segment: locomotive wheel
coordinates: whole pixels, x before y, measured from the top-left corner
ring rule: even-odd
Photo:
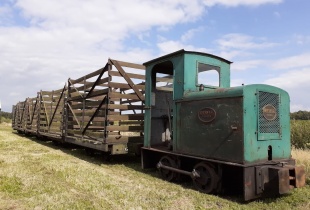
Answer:
[[[196,189],[204,193],[208,193],[207,194],[214,192],[218,183],[219,179],[214,169],[207,164],[202,162],[195,165],[194,170],[201,176],[194,179],[193,178],[193,183]]]
[[[177,177],[177,173],[174,172],[166,169],[160,168],[159,167],[159,172],[162,178],[165,180],[170,182],[175,180]],[[177,164],[176,163],[171,157],[167,156],[163,156],[160,160],[160,161],[163,165],[175,168],[177,168]]]

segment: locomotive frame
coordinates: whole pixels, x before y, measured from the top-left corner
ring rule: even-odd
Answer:
[[[85,147],[88,151],[99,150],[105,155],[115,155],[133,152],[141,155],[142,168],[157,168],[163,179],[170,181],[179,180],[182,174],[191,177],[196,188],[205,193],[220,193],[230,191],[236,191],[243,195],[244,200],[249,200],[264,196],[283,194],[296,187],[305,186],[305,172],[303,167],[297,166],[291,156],[289,117],[289,95],[283,90],[269,85],[249,85],[237,87],[230,87],[230,61],[211,54],[181,50],[155,59],[141,65],[109,59],[106,65],[100,69],[77,79],[68,79],[68,83],[61,89],[54,91],[39,91],[37,97],[29,98],[13,106],[13,116],[12,127],[19,132],[48,138],[54,141],[70,143]],[[211,71],[216,72],[218,84],[205,84],[201,74]]]

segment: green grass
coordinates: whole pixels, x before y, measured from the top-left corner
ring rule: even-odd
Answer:
[[[203,194],[193,190],[190,183],[178,184],[166,182],[160,179],[156,171],[141,171],[139,158],[132,156],[118,156],[109,163],[103,162],[99,156],[95,157],[86,156],[84,150],[76,148],[63,148],[54,146],[51,142],[39,141],[33,138],[28,138],[16,134],[8,125],[2,124],[0,128],[0,209],[258,209],[310,209],[310,190],[309,186],[295,190],[286,196],[270,199],[259,200],[243,204],[238,197],[219,196]],[[309,174],[310,160],[310,151],[294,150],[293,156],[300,159],[299,163],[304,165]]]

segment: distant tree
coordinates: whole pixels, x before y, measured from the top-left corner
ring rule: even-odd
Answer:
[[[1,111],[1,115],[3,118],[12,119],[12,113],[6,112]]]
[[[308,111],[303,111],[299,110],[301,111],[294,112],[290,114],[291,119],[300,120],[310,120],[310,112]]]

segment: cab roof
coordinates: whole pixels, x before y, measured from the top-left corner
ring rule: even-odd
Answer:
[[[222,61],[228,64],[231,64],[232,62],[218,56],[206,53],[194,51],[187,51],[183,49],[180,50],[166,55],[165,55],[143,63],[145,66],[158,61],[167,59],[167,58],[182,54],[193,54],[205,56],[214,58]]]

